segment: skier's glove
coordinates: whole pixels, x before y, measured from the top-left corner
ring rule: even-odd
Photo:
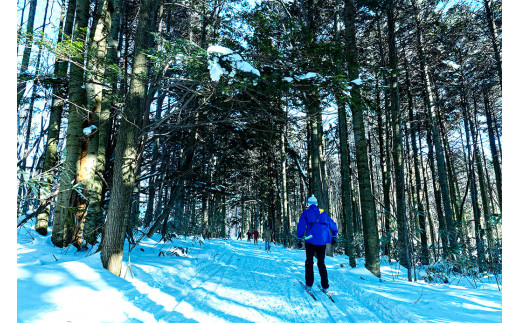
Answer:
[[[303,243],[301,239],[298,239],[297,242],[297,247],[298,249],[302,249],[303,247]]]
[[[332,237],[332,245],[336,245],[337,241],[337,239],[334,235],[334,237]]]

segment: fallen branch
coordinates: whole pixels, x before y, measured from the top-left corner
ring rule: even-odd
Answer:
[[[421,294],[419,298],[414,302],[416,304],[422,297],[424,290],[424,288],[421,289]]]

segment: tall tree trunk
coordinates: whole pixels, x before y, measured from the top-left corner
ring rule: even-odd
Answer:
[[[343,221],[345,224],[345,251],[349,258],[349,263],[352,268],[356,267],[355,251],[353,246],[354,238],[353,215],[351,183],[349,158],[348,156],[349,152],[347,146],[348,139],[345,103],[340,99],[342,95],[338,95],[338,123],[340,140],[341,186],[342,212]]]
[[[426,169],[423,162],[423,158],[421,156],[420,161],[421,165],[422,177],[424,181],[424,188],[425,192],[424,196],[426,201],[426,213],[428,217],[430,233],[431,242],[434,259],[436,263],[438,256],[438,248],[435,248],[437,240],[436,238],[434,226],[434,222],[431,215],[431,210],[429,196],[427,192],[428,190],[427,178],[426,173]],[[419,155],[422,155],[422,142],[420,134],[421,132],[420,125],[419,123],[416,127],[419,143]],[[435,191],[435,185],[434,188]],[[439,205],[440,207],[440,202]]]
[[[26,161],[30,152],[29,148],[29,144],[31,135],[32,124],[34,105],[38,91],[38,86],[40,82],[37,80],[40,73],[40,65],[42,49],[42,46],[39,46],[38,51],[37,58],[35,66],[35,74],[36,80],[33,81],[33,85],[31,93],[30,103],[28,109],[27,123],[27,127],[24,148],[23,152],[22,157],[21,169],[25,170],[26,165]],[[49,4],[49,0],[47,0],[44,15],[42,29],[42,33],[40,39],[41,42],[44,39],[48,9]]]
[[[447,134],[445,129],[444,122],[440,116],[442,115],[440,107],[439,107],[442,103],[437,104],[439,105],[435,105],[436,111],[436,115],[439,116],[438,123],[439,127],[439,133],[441,140],[441,145],[446,157],[445,159],[445,163],[447,174],[447,180],[452,208],[454,213],[460,208],[460,194],[458,190],[457,178],[455,174],[452,170],[452,159],[450,155],[450,148]],[[453,216],[457,237],[460,233],[460,224],[454,214]],[[436,102],[441,102],[437,87],[434,88]]]
[[[37,4],[37,0],[30,0],[30,6],[29,10],[27,26],[26,31],[26,39],[22,59],[17,87],[17,107],[20,114],[21,102],[24,96],[27,85],[28,77],[24,74],[27,72],[29,65],[33,42],[33,38],[34,24]]]
[[[20,70],[17,80],[17,113],[18,115],[17,120],[22,120],[22,100],[24,96],[29,78],[26,74],[29,66],[31,53],[32,52],[33,38],[34,25],[37,2],[36,0],[31,0],[30,3],[29,14],[26,31],[25,43]],[[20,181],[21,185],[19,186],[17,204],[17,210],[20,210],[20,203],[23,193],[24,173],[22,172]],[[27,116],[23,116],[28,119],[27,133],[30,133],[32,120],[32,108],[30,106],[27,111]],[[27,157],[27,151],[29,136],[28,134],[27,137],[26,144],[22,154],[22,169],[25,169],[25,161]],[[16,129],[18,134],[22,133],[23,124]],[[36,90],[36,82],[33,80],[33,94]],[[30,105],[33,105],[34,103],[34,97],[33,99]]]
[[[491,8],[491,0],[483,0],[486,12],[486,19],[488,23],[488,26],[490,30],[490,35],[496,63],[496,69],[499,77],[500,83],[501,88],[502,86],[502,64],[501,51],[498,45],[498,39],[496,27]]]
[[[287,165],[286,142],[286,129],[287,125],[285,122],[282,134],[281,132],[280,144],[281,166],[280,164],[281,172],[281,212],[284,219],[284,232],[286,237],[290,234],[291,230],[291,226],[292,220],[290,212],[289,212],[287,184]],[[242,234],[245,235],[245,225],[242,228]]]
[[[317,93],[309,93],[307,100],[307,104],[310,128],[309,155],[311,169],[310,176],[310,189],[311,191],[309,195],[314,194],[318,201],[318,205],[324,210],[329,211],[329,205],[328,190],[327,177],[324,170],[324,161],[322,152],[323,148],[323,128],[321,110],[320,101]]]
[[[472,135],[474,158],[477,168],[477,173],[481,197],[483,211],[483,215],[485,224],[485,231],[488,244],[489,251],[493,250],[494,246],[494,239],[491,222],[490,221],[490,215],[489,200],[485,183],[484,175],[480,150],[478,146],[478,137],[475,122],[472,116],[470,114],[468,119],[469,125]],[[476,121],[476,113],[477,107],[476,98],[474,98],[475,118]]]
[[[492,214],[496,214],[495,208],[495,204],[494,191],[491,184],[491,179],[489,174],[488,165],[488,161],[485,156],[483,152],[482,157],[483,167],[485,175],[485,179],[487,186],[487,190],[489,193],[489,202]],[[485,150],[482,137],[482,132],[478,126],[477,133],[480,145],[480,149],[484,152]]]
[[[103,215],[101,207],[102,194],[105,183],[104,176],[107,159],[106,153],[108,148],[109,133],[111,128],[110,116],[111,106],[114,101],[115,90],[117,86],[117,74],[112,68],[104,71],[105,78],[103,83],[108,84],[107,88],[102,91],[100,112],[95,117],[98,128],[92,139],[95,143],[96,150],[89,148],[89,154],[95,154],[94,168],[90,182],[90,196],[89,207],[87,211],[85,227],[85,238],[88,243],[95,244],[103,222]],[[106,61],[105,66],[114,65],[118,63],[117,55],[118,49],[118,38],[120,27],[120,14],[121,0],[108,0],[106,12],[100,21],[103,37],[108,37],[106,45],[101,41],[100,46],[106,46]],[[100,59],[104,52],[100,51]]]
[[[33,82],[30,101],[27,111],[27,124],[25,140],[20,169],[25,172],[27,159],[34,147],[37,147],[37,142],[35,142],[33,148],[29,149],[31,135],[34,106],[40,84],[38,80],[40,72],[40,65],[42,49],[42,46],[39,46],[35,68],[35,79]],[[40,39],[40,41],[44,39],[48,9],[49,4],[49,0],[47,0],[44,15],[42,29],[42,33]],[[22,206],[22,213],[26,214],[29,204],[25,200]],[[35,156],[33,160],[33,164],[38,160],[37,155],[37,150]],[[20,189],[18,195],[21,200],[21,189],[23,185],[20,185]],[[34,167],[32,167],[32,173],[34,173]],[[23,183],[23,174],[21,183]],[[41,131],[40,134],[44,134]]]
[[[138,137],[143,119],[143,114],[146,102],[145,92],[150,63],[147,57],[147,51],[153,48],[153,39],[151,32],[155,31],[155,19],[159,2],[151,0],[140,0],[139,21],[135,41],[134,57],[130,89],[125,108],[122,112],[123,116],[117,138],[115,153],[114,171],[111,195],[111,199],[103,232],[103,244],[101,250],[101,256],[103,267],[116,275],[120,275],[122,263],[124,242],[128,224],[128,200],[130,200],[136,174],[138,149]]]
[[[69,244],[74,230],[75,216],[81,216],[85,210],[73,210],[81,196],[75,191],[82,189],[79,187],[73,188],[72,185],[79,185],[77,176],[85,146],[85,136],[83,132],[84,121],[88,118],[85,112],[85,95],[83,73],[83,55],[79,55],[72,59],[76,62],[70,65],[70,78],[69,95],[70,99],[68,125],[65,148],[67,153],[65,161],[62,168],[61,179],[55,212],[53,225],[52,240],[55,246],[63,247]],[[88,0],[79,0],[76,4],[74,31],[73,36],[75,41],[80,41],[85,44],[85,35],[82,30],[87,27],[88,19]]]
[[[52,185],[54,178],[55,171],[58,154],[57,153],[61,123],[62,112],[65,103],[66,89],[65,79],[67,72],[68,63],[57,58],[54,68],[55,81],[52,86],[53,95],[51,103],[49,125],[46,144],[44,164],[42,172],[44,176],[40,193],[40,200],[45,206],[38,215],[35,230],[42,235],[47,234],[50,211],[50,204]],[[60,17],[60,22],[58,34],[58,43],[63,42],[63,36],[70,37],[72,33],[73,24],[76,0],[70,0],[67,7],[65,17],[65,0],[62,5],[62,13]],[[64,27],[62,32],[63,20],[65,19]]]
[[[487,92],[484,92],[484,99],[486,119],[488,131],[489,141],[492,158],[496,182],[496,185],[500,210],[502,210],[502,179],[501,164],[500,164],[498,151],[496,145],[495,133],[493,124],[492,120],[491,109]]]
[[[446,223],[442,205],[442,201],[441,194],[437,185],[437,174],[435,166],[434,157],[433,142],[431,133],[431,129],[428,129],[427,132],[428,157],[430,164],[430,170],[432,174],[432,183],[437,213],[439,224],[440,238],[442,245],[442,252],[443,258],[448,258],[448,243]]]
[[[448,185],[446,168],[442,148],[438,125],[439,120],[436,111],[433,99],[432,91],[432,87],[429,75],[429,70],[423,48],[423,39],[418,10],[416,4],[416,0],[412,0],[412,5],[414,10],[415,26],[416,24],[417,46],[421,70],[421,76],[423,84],[426,101],[427,110],[432,130],[433,140],[435,147],[435,155],[437,163],[438,173],[443,205],[444,209],[449,246],[444,246],[449,248],[448,256],[456,253],[456,236],[454,232],[453,214],[451,205]]]
[[[403,164],[402,119],[400,108],[397,70],[398,68],[398,61],[395,36],[394,2],[391,0],[387,10],[388,30],[389,61],[390,75],[390,108],[392,119],[393,157],[395,177],[396,199],[396,215],[398,227],[399,255],[400,264],[408,269],[408,280],[412,282],[411,269],[411,264],[409,247],[408,228],[406,213],[404,165]]]
[[[475,235],[477,251],[477,263],[480,271],[484,271],[485,261],[485,256],[483,242],[483,231],[481,227],[481,211],[478,204],[477,190],[474,172],[474,163],[475,155],[473,152],[470,136],[470,132],[469,117],[470,119],[468,104],[464,94],[461,95],[464,120],[464,125],[466,137],[466,149],[468,152],[468,165],[467,169],[470,188],[473,212],[474,217]]]
[[[383,251],[384,255],[390,256],[391,244],[390,219],[392,214],[391,209],[391,205],[390,188],[391,184],[390,175],[388,168],[389,160],[389,148],[388,148],[390,141],[389,130],[383,122],[383,112],[388,116],[389,114],[389,106],[390,106],[388,98],[388,81],[386,76],[384,76],[383,86],[384,90],[384,112],[379,103],[377,104],[378,135],[380,151],[380,164],[382,175],[383,201],[384,205],[384,211],[383,215],[384,223],[384,244]],[[380,65],[382,67],[387,66],[385,59],[383,47],[383,42],[380,23],[381,19],[377,19],[378,49],[379,47]],[[385,129],[386,141],[384,140],[383,133],[383,129]],[[377,101],[379,102],[379,90],[377,96]],[[388,125],[388,120],[386,120],[386,124]]]
[[[24,0],[23,6],[21,10],[21,14],[20,23],[17,32],[17,57],[18,55],[20,43],[22,39],[21,35],[22,33],[22,29],[24,22],[25,8],[26,10],[27,4],[27,0]]]
[[[419,120],[416,120],[413,111],[415,106],[411,92],[411,84],[409,74],[408,63],[405,55],[404,63],[405,61],[406,89],[408,101],[409,119],[411,126],[410,132],[413,157],[413,165],[415,177],[416,197],[416,210],[419,220],[419,225],[421,245],[421,263],[424,265],[429,265],[428,245],[426,227],[426,216],[423,204],[423,192],[421,178],[419,170],[419,156],[417,144],[417,136],[420,135],[418,129]]]
[[[350,106],[352,112],[358,173],[363,226],[365,255],[366,262],[365,267],[376,276],[380,278],[379,243],[377,217],[374,198],[372,194],[369,169],[368,164],[367,145],[365,133],[363,110],[360,89],[355,83],[351,91]],[[344,20],[345,28],[346,59],[348,66],[348,79],[355,80],[359,78],[359,66],[355,30],[355,8],[352,0],[345,0]]]
[[[156,176],[153,176],[149,181],[148,189],[149,191],[147,206],[145,213],[144,224],[145,228],[149,226],[153,218],[153,213],[155,200],[156,188],[156,179],[155,181]],[[153,140],[151,161],[150,172],[152,175],[156,172],[159,154],[159,149],[160,141],[159,136]],[[163,102],[166,94],[159,94],[159,97],[157,101],[157,107],[155,119],[157,121],[161,120]]]
[[[82,207],[86,211],[78,219],[72,242],[75,247],[80,248],[83,237],[83,233],[87,215],[87,205],[97,192],[99,188],[95,186],[101,184],[100,180],[95,181],[97,168],[97,156],[99,148],[99,131],[101,126],[100,122],[103,118],[101,115],[102,110],[103,92],[103,84],[105,69],[105,62],[107,51],[107,41],[111,26],[111,11],[113,7],[109,5],[109,0],[101,0],[98,4],[96,16],[92,30],[93,38],[89,50],[90,55],[87,58],[87,66],[85,80],[86,95],[88,116],[88,126],[91,127],[92,134],[87,135],[85,139],[87,147],[84,158],[78,173],[79,181],[85,183],[84,201]],[[88,227],[89,236],[93,228]]]

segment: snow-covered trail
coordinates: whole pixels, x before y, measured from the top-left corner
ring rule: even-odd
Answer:
[[[181,296],[173,301],[171,314],[158,315],[167,321],[174,320],[179,313],[190,319],[200,318],[198,314],[192,315],[194,311],[208,315],[207,319],[228,321],[275,322],[369,322],[404,320],[408,322],[416,320],[411,316],[404,316],[400,318],[398,313],[389,308],[385,308],[384,303],[376,304],[372,302],[365,303],[363,298],[358,294],[348,292],[353,290],[348,279],[343,279],[330,268],[329,272],[331,287],[334,291],[335,304],[315,287],[314,293],[318,300],[313,300],[301,287],[297,279],[303,280],[305,255],[303,251],[283,249],[279,246],[272,246],[271,252],[266,253],[262,242],[255,246],[252,242],[230,240],[211,240],[204,246],[192,248],[191,254],[198,252],[198,257],[190,258],[192,271],[179,276],[172,275],[171,267],[154,267],[153,262],[157,262],[156,256],[150,260],[151,264],[134,264],[135,277],[132,281],[154,281],[154,288],[159,289],[162,293]],[[319,275],[315,267],[315,281],[319,283]],[[155,308],[151,311],[156,314],[159,309]]]
[[[273,244],[270,252],[266,254],[262,240],[258,245],[245,241],[213,239],[200,244],[197,239],[175,239],[167,243],[157,243],[158,237],[143,240],[131,253],[131,272],[128,268],[127,245],[125,251],[122,277],[115,276],[102,268],[99,255],[54,247],[50,241],[50,236],[42,237],[29,230],[30,235],[18,232],[17,314],[19,322],[282,322],[501,322],[502,296],[492,282],[484,282],[476,289],[461,285],[440,285],[406,281],[404,272],[393,265],[382,265],[382,281],[370,274],[359,258],[357,267],[340,266],[348,263],[346,256],[326,257],[326,263],[335,304],[315,287],[316,302],[302,288],[297,280],[304,280],[305,251],[288,249]],[[179,246],[188,253],[177,257],[172,253]],[[315,284],[320,283],[319,275],[315,264]]]

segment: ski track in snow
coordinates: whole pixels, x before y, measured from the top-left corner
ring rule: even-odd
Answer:
[[[158,243],[151,239],[145,239],[132,252],[131,272],[127,267],[127,255],[125,251],[122,279],[109,273],[100,267],[100,261],[96,255],[90,257],[65,255],[55,263],[52,254],[61,249],[53,247],[47,237],[39,237],[25,247],[19,243],[19,284],[18,293],[18,316],[28,318],[33,313],[39,313],[33,321],[42,321],[38,318],[61,317],[56,313],[65,312],[67,317],[75,318],[76,304],[61,304],[65,298],[56,298],[52,309],[38,305],[38,298],[50,293],[44,287],[40,292],[42,296],[25,290],[27,286],[35,286],[29,275],[57,280],[53,285],[48,282],[42,285],[64,286],[67,277],[60,272],[65,268],[71,273],[74,268],[82,268],[98,275],[84,278],[100,291],[108,290],[114,293],[116,309],[107,315],[114,322],[340,322],[423,322],[427,321],[446,322],[453,308],[453,300],[467,299],[466,307],[478,305],[485,309],[475,312],[453,314],[454,321],[467,322],[469,316],[481,322],[500,321],[501,305],[495,296],[488,300],[477,290],[470,290],[443,303],[446,309],[443,317],[438,319],[430,313],[423,313],[415,307],[414,300],[406,300],[399,288],[409,290],[412,284],[384,280],[380,282],[360,265],[353,269],[340,267],[345,257],[327,257],[326,262],[334,304],[316,285],[321,282],[315,259],[314,264],[315,284],[312,289],[317,301],[305,292],[297,280],[304,281],[305,251],[287,249],[275,244],[271,244],[271,252],[264,252],[264,243],[260,240],[258,245],[245,241],[213,239],[200,244],[191,239],[176,239],[167,243]],[[447,291],[423,297],[423,308],[433,308],[433,301],[451,293]],[[187,248],[189,252],[184,256],[177,256],[167,253],[175,247]],[[426,284],[425,289],[434,290],[439,287]],[[93,322],[104,321],[98,313]],[[37,250],[39,244],[42,249],[41,253],[28,253]],[[401,292],[395,297],[387,297],[397,291]],[[97,301],[109,308],[105,301]],[[159,256],[160,250],[167,254]],[[496,316],[488,316],[494,311]],[[357,280],[360,274],[363,280]]]
[[[214,303],[224,303],[219,307],[228,309],[221,318],[217,316],[210,318],[215,321],[228,321],[231,314],[237,321],[288,322],[316,321],[325,322],[384,322],[393,321],[402,314],[395,311],[389,314],[384,313],[392,308],[380,300],[367,304],[363,303],[363,295],[354,291],[350,286],[349,280],[342,280],[329,269],[329,277],[331,281],[331,287],[335,292],[333,296],[336,302],[332,303],[315,285],[313,291],[318,300],[313,300],[300,286],[296,279],[304,280],[304,269],[305,253],[297,250],[285,251],[291,253],[289,257],[279,252],[265,252],[263,242],[256,245],[244,241],[212,240],[206,243],[209,250],[208,261],[196,264],[193,277],[186,281],[179,281],[168,271],[148,273],[142,270],[134,270],[137,280],[141,275],[145,281],[154,280],[154,287],[165,293],[179,294],[179,290],[184,290],[183,298],[175,300],[176,304],[172,308],[173,312],[195,305],[207,313],[215,312]],[[167,321],[175,318],[175,314],[162,316],[153,308],[153,313]],[[409,315],[404,315],[402,321],[418,321]],[[320,281],[315,261],[315,283]],[[299,253],[300,259],[295,261],[293,253]],[[278,246],[272,246],[272,251],[282,249]],[[202,246],[199,255],[207,247]],[[238,311],[228,310],[236,306]],[[213,250],[213,246],[219,246]],[[139,264],[133,266],[139,268]]]

